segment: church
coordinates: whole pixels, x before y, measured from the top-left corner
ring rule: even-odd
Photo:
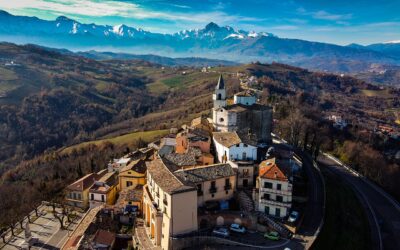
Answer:
[[[213,119],[213,126],[215,131],[220,132],[236,132],[242,141],[250,141],[257,144],[265,143],[269,145],[272,141],[271,135],[272,129],[272,108],[269,106],[258,104],[256,95],[252,91],[247,90],[234,94],[233,103],[232,105],[228,105],[225,85],[222,75],[220,75],[213,97],[213,107],[212,111]]]

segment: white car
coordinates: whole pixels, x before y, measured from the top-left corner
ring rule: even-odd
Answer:
[[[230,234],[228,229],[223,227],[219,227],[221,228],[215,228],[212,233],[215,235],[216,235],[224,237],[229,237]]]
[[[292,223],[296,222],[299,216],[299,212],[295,211],[292,211],[289,216],[288,219],[288,221]]]
[[[238,224],[231,224],[230,226],[230,230],[234,232],[243,233],[247,232],[246,231],[246,228],[242,226],[241,226]]]

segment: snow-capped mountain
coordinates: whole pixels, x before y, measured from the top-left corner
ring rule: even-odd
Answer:
[[[113,26],[81,23],[65,16],[61,16],[54,20],[43,20],[36,17],[15,16],[0,10],[0,41],[5,41],[19,43],[33,43],[49,47],[62,48],[73,50],[86,50],[96,49],[137,54],[152,54],[171,57],[203,57],[241,62],[258,61],[266,62],[277,61],[314,69],[346,72],[354,69],[367,68],[373,63],[400,65],[400,43],[385,43],[366,46],[355,44],[345,46],[294,39],[287,39],[278,37],[270,33],[238,30],[228,26],[220,26],[212,22],[201,29],[184,30],[173,34],[166,34],[154,33],[125,25],[119,25]]]

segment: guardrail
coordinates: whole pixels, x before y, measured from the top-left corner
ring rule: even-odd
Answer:
[[[366,183],[376,191],[378,192],[388,200],[390,200],[389,201],[400,213],[400,203],[396,200],[390,195],[383,190],[378,186],[372,182],[366,177],[352,168],[345,164],[335,157],[327,153],[323,153],[323,155],[334,161],[341,166],[350,172],[359,177]]]

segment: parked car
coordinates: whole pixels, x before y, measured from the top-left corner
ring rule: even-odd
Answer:
[[[212,233],[215,235],[225,237],[229,237],[230,234],[228,229],[223,227],[219,227],[221,228],[215,228]]]
[[[246,232],[246,228],[242,226],[241,226],[238,224],[235,223],[230,225],[230,229],[231,231],[244,234]]]
[[[288,219],[288,221],[292,223],[296,222],[299,216],[299,212],[295,211],[292,211],[289,216]]]
[[[206,201],[204,206],[205,210],[210,211],[216,211],[220,210],[220,203],[217,201]]]
[[[266,232],[264,235],[264,237],[271,240],[275,240],[276,241],[280,239],[280,236],[278,232],[274,231],[268,231],[270,232]]]

